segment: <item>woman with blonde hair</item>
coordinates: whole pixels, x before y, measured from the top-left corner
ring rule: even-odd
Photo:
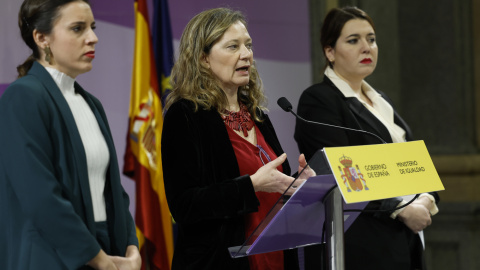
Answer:
[[[261,81],[253,61],[252,40],[247,30],[246,20],[240,12],[224,8],[218,8],[205,11],[195,16],[187,25],[181,38],[179,56],[172,70],[172,91],[167,99],[162,138],[162,157],[166,195],[171,212],[178,225],[178,236],[173,259],[173,269],[297,269],[298,265],[294,251],[286,252],[281,251],[235,259],[230,258],[228,247],[242,245],[293,180],[290,176],[290,168],[268,116],[263,112],[265,99]],[[312,170],[307,169],[299,182],[314,174]],[[302,154],[299,158],[300,169],[306,165],[305,159]],[[292,188],[286,194],[292,194]]]

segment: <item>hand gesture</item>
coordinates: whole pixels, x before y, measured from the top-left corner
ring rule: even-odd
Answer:
[[[311,177],[316,176],[316,174],[314,170],[307,164],[304,154],[301,154],[298,159],[299,165],[298,170],[299,176],[296,182],[295,183],[296,187],[297,185],[298,187],[297,182],[300,180],[304,180],[302,182]],[[306,166],[309,166],[302,172],[304,173],[301,173],[302,171]],[[300,182],[298,183],[299,185],[300,183]]]
[[[252,183],[256,192],[258,191],[269,192],[274,192],[283,193],[294,179],[294,178],[284,174],[277,170],[277,167],[281,165],[286,159],[287,155],[285,153],[266,164],[257,170],[255,174],[251,175]],[[291,189],[285,194],[290,195],[296,190],[295,189]]]
[[[300,154],[298,161],[299,163],[298,172],[298,176],[297,178],[292,185],[290,189],[292,194],[298,186],[299,186],[306,180],[311,177],[316,175],[315,171],[309,167],[306,161],[304,154]],[[305,170],[302,169],[306,168],[305,169]]]

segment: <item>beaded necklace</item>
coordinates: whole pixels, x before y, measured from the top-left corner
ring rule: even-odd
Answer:
[[[240,103],[240,110],[237,112],[233,112],[226,110],[225,109],[225,113],[228,113],[228,115],[222,115],[222,117],[224,121],[224,123],[234,130],[243,132],[244,137],[248,137],[248,131],[250,131],[254,125],[254,122],[252,121],[250,113],[249,113],[247,108],[244,104]]]

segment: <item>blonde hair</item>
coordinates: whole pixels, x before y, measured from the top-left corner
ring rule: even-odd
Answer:
[[[247,26],[245,18],[241,12],[232,10],[227,8],[216,8],[201,12],[191,19],[185,28],[180,41],[179,52],[179,56],[173,67],[171,74],[172,92],[168,95],[165,107],[165,112],[174,103],[182,98],[193,102],[197,111],[199,106],[209,111],[213,106],[220,114],[224,112],[228,105],[227,97],[221,88],[217,79],[210,69],[203,66],[201,62],[203,58],[209,54],[212,47],[219,40],[232,24],[240,22]],[[247,85],[239,87],[238,97],[239,101],[245,104],[256,121],[262,121],[258,115],[257,109],[264,110],[263,104],[266,100],[263,90],[263,85],[255,66],[253,62],[250,68],[250,77]]]

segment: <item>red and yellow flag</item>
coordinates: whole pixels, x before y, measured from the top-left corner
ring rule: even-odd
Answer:
[[[165,195],[161,157],[161,137],[163,123],[161,93],[158,82],[150,32],[148,13],[146,0],[135,0],[135,43],[131,94],[129,114],[129,126],[127,138],[127,145],[125,155],[124,174],[132,178],[136,183],[136,208],[135,219],[142,258],[142,269],[171,269],[171,263],[173,255],[173,242],[172,221]]]

